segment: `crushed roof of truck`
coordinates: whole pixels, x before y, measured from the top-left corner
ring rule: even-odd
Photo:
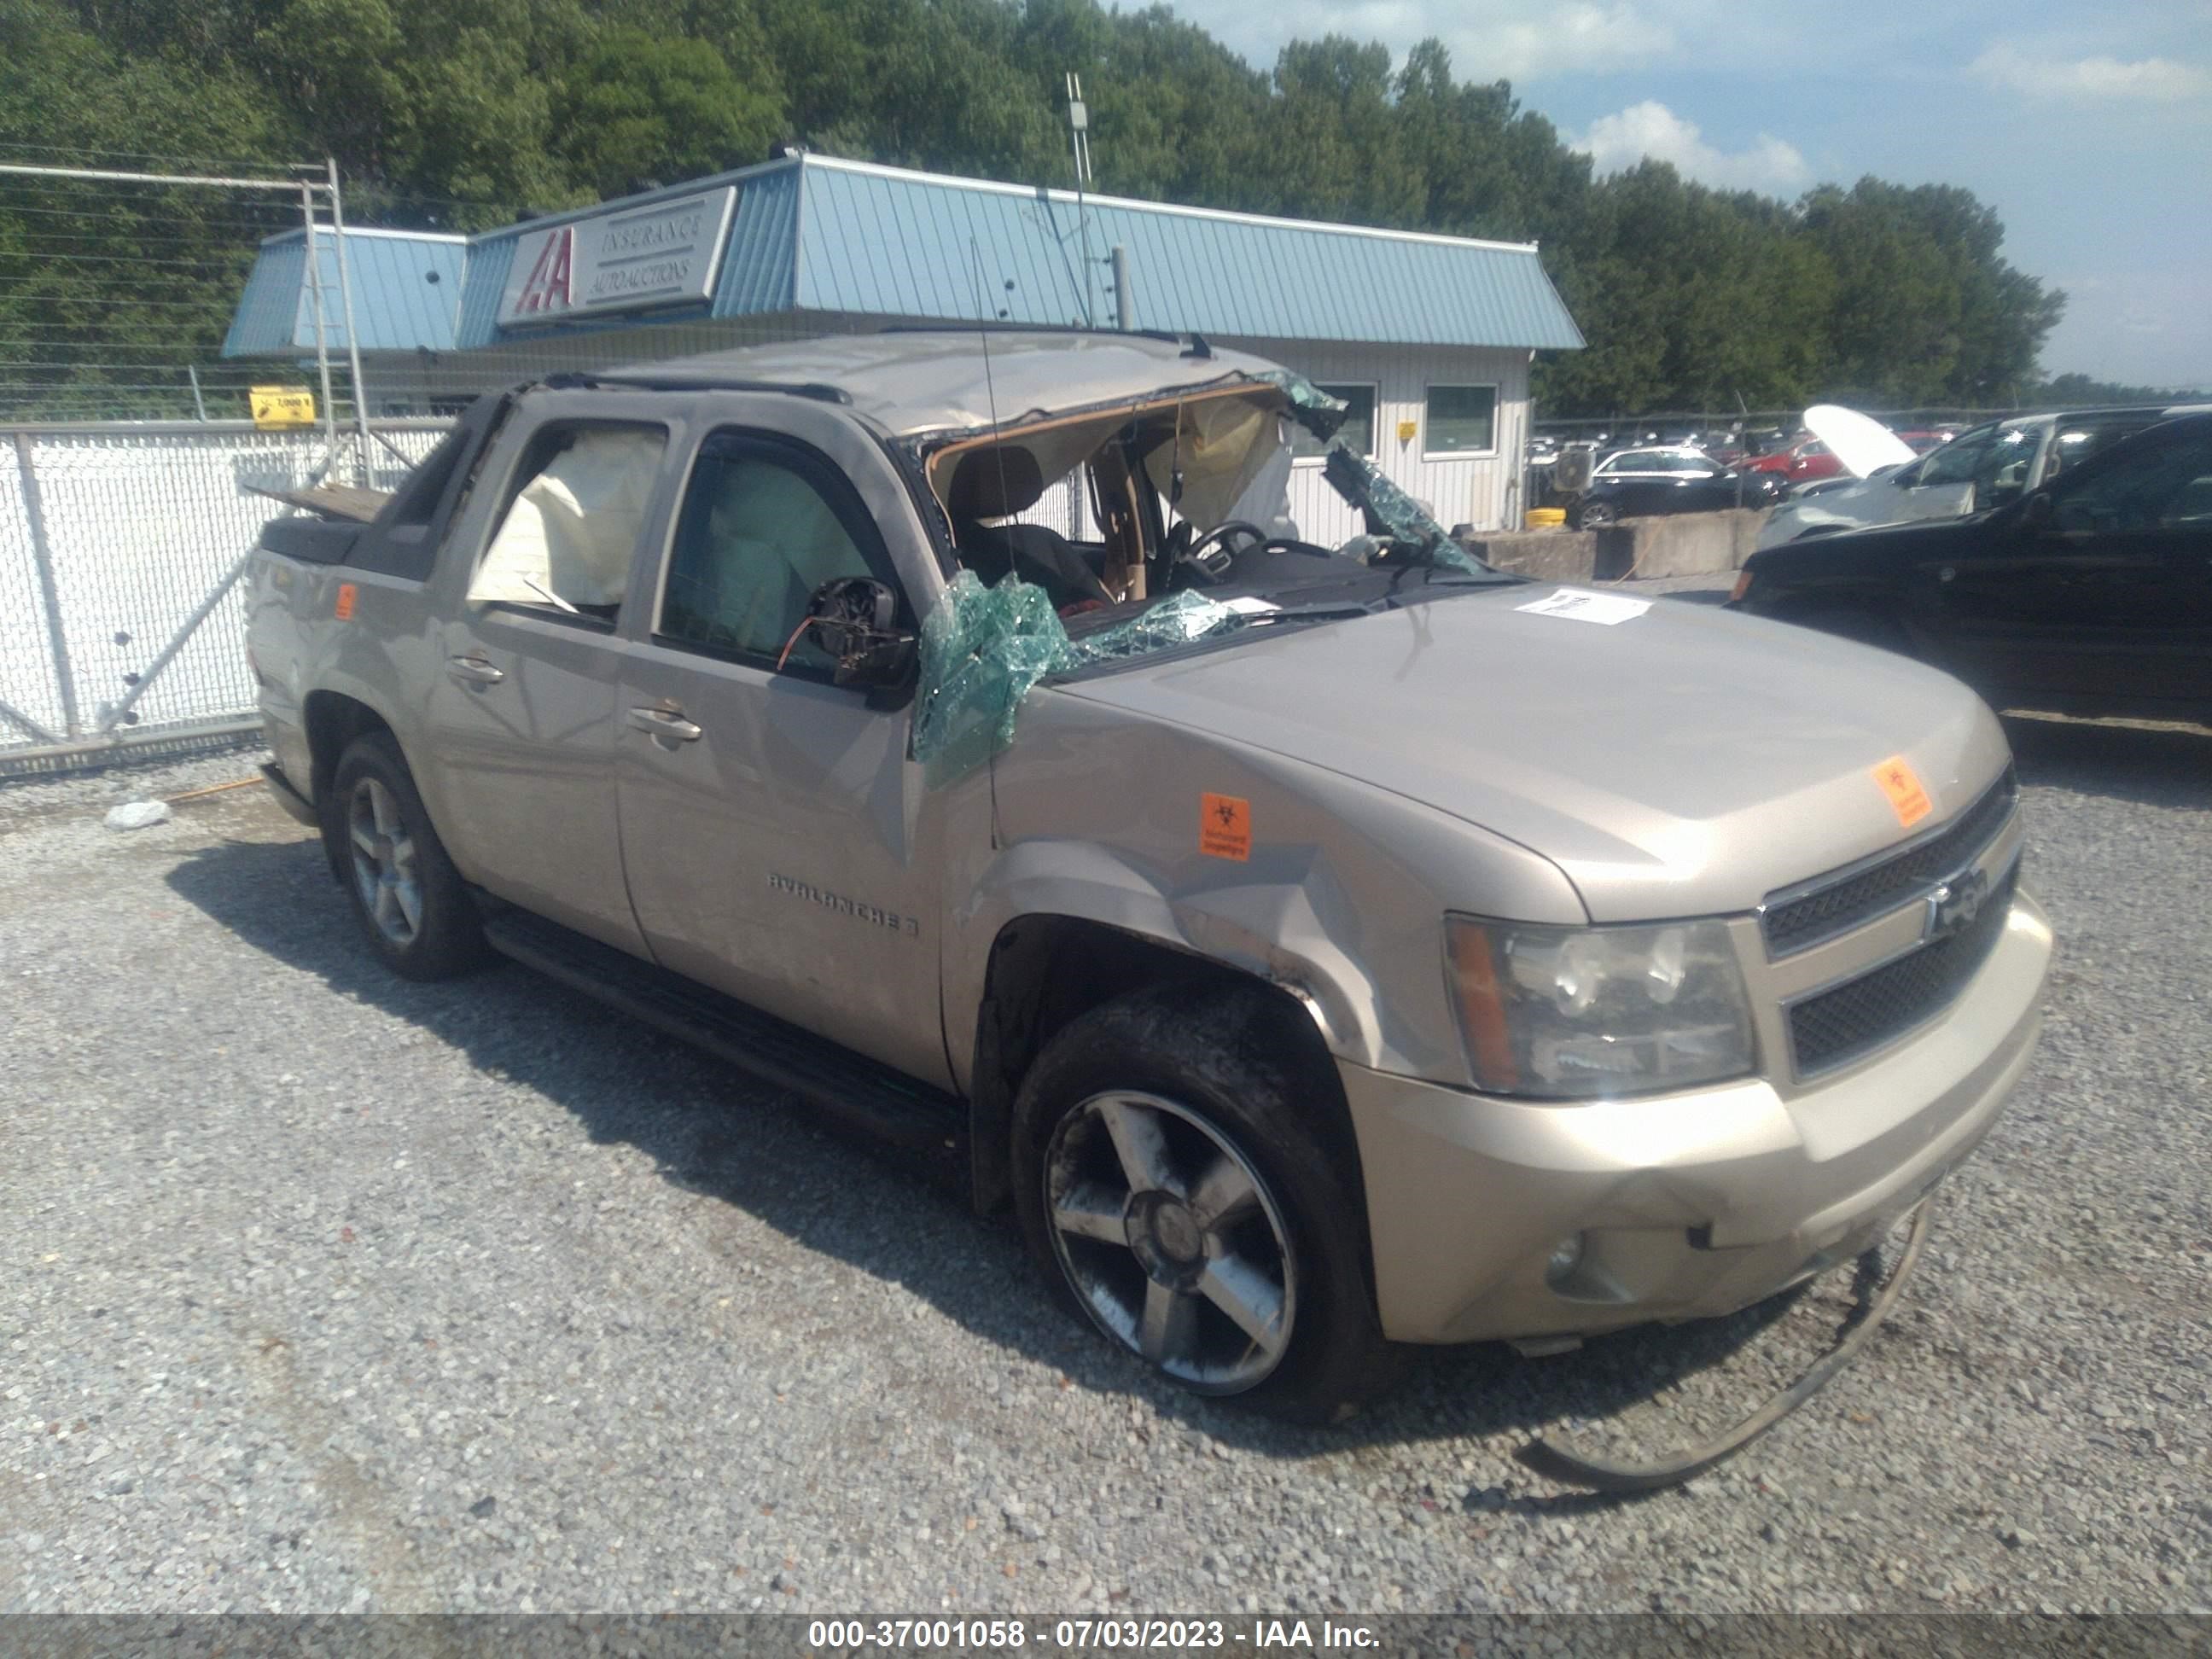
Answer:
[[[592,384],[691,389],[775,390],[846,404],[900,437],[1012,426],[1054,414],[1128,403],[1156,403],[1176,394],[1245,381],[1280,386],[1285,372],[1267,359],[1210,346],[1200,339],[1145,334],[970,328],[843,336],[742,349],[591,372]]]

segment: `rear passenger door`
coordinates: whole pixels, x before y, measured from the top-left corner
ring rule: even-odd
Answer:
[[[841,466],[819,448],[769,430],[723,428],[706,438],[685,484],[645,637],[628,647],[619,698],[617,778],[624,863],[631,900],[653,954],[664,965],[929,1082],[948,1081],[938,991],[939,851],[930,840],[934,804],[907,757],[910,710],[831,683],[831,662],[800,626],[811,593],[833,577],[873,577],[902,593],[902,614],[910,625],[915,609],[874,515]]]
[[[413,757],[440,834],[465,877],[498,896],[619,948],[645,953],[623,882],[613,768],[622,626],[641,544],[655,542],[672,489],[665,467],[674,431],[666,419],[639,418],[637,397],[566,393],[517,409],[448,540],[465,553],[441,562],[433,627],[413,677],[427,688],[425,754]]]

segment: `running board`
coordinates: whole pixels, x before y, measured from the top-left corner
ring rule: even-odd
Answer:
[[[798,1094],[833,1129],[896,1150],[921,1164],[933,1178],[964,1192],[969,1170],[966,1104],[960,1098],[675,974],[523,910],[502,909],[484,920],[485,936],[495,949],[514,960],[720,1058],[775,1087]]]

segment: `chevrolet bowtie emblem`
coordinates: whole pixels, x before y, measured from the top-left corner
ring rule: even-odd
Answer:
[[[1931,943],[1960,933],[1972,923],[1988,895],[1988,881],[1980,871],[1968,871],[1939,885],[1929,893],[1923,938]]]

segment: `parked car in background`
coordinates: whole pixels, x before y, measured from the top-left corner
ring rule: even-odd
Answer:
[[[1932,429],[1908,429],[1897,432],[1895,435],[1917,455],[1924,455],[1937,448],[1948,441],[1950,434]]]
[[[1747,471],[1774,476],[1784,486],[1839,475],[1846,470],[1827,444],[1808,435],[1766,454],[1759,455],[1741,464]]]
[[[1625,518],[1769,504],[1779,497],[1783,485],[1777,476],[1723,467],[1702,452],[1687,445],[1626,449],[1603,459],[1595,469],[1590,485],[1569,509],[1570,525],[1576,529],[1593,528]]]
[[[2212,719],[2212,412],[2169,421],[2137,432],[2007,505],[1969,517],[1842,533],[1755,553],[1747,563],[1730,605],[1748,613],[1790,621],[1920,658],[1966,680],[1994,705],[2154,718]]]
[[[2131,434],[2199,406],[2170,405],[2057,412],[2008,417],[1972,428],[1914,462],[1863,480],[1847,480],[1792,494],[1763,527],[1757,544],[1762,549],[1862,527],[1975,514],[2018,498]]]

